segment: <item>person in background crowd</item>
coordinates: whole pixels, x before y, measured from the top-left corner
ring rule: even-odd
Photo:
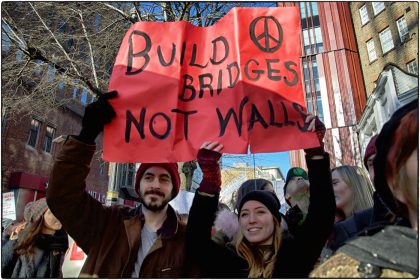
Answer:
[[[133,210],[127,207],[106,207],[86,193],[86,178],[89,172],[89,165],[95,151],[95,139],[102,131],[105,124],[110,122],[115,116],[115,111],[107,100],[117,96],[117,91],[100,95],[98,100],[86,107],[81,130],[79,136],[69,136],[64,143],[62,150],[55,162],[50,178],[49,187],[47,193],[47,201],[52,211],[59,219],[80,248],[87,254],[87,258],[81,271],[80,275],[84,277],[115,278],[143,277],[148,278],[178,278],[184,276],[184,240],[186,227],[177,213],[168,203],[177,196],[180,188],[180,180],[177,163],[141,163],[136,175],[135,190],[141,199],[141,205]]]
[[[341,221],[349,218],[356,212],[367,209],[373,206],[373,198],[372,198],[374,190],[372,185],[366,173],[362,168],[355,166],[340,166],[332,170],[332,180],[336,203],[336,222]]]
[[[365,210],[356,212],[349,218],[334,225],[334,241],[329,243],[328,248],[323,257],[324,259],[328,257],[347,241],[360,235],[366,235],[371,229],[384,227],[385,225],[389,224],[389,217],[393,216],[384,203],[377,191],[375,191],[373,195],[373,202],[374,206]],[[374,135],[370,140],[366,148],[364,159],[364,165],[368,171],[371,182],[374,182],[374,175],[373,160],[376,154],[375,142],[378,135]]]
[[[418,278],[418,267],[419,263],[418,256],[418,182],[419,178],[418,169],[418,137],[419,133],[418,126],[418,100],[415,100],[396,111],[382,129],[376,140],[376,155],[374,161],[375,187],[388,207],[394,214],[393,224],[380,228],[376,228],[376,233],[369,236],[361,236],[347,243],[339,249],[336,254],[318,267],[311,273],[310,277],[341,278]]]
[[[308,175],[304,169],[297,167],[293,167],[287,172],[286,180],[283,191],[286,202],[291,208],[288,209],[284,216],[286,221],[288,230],[292,235],[296,233],[300,225],[302,225],[305,220],[306,216],[308,212],[309,202],[309,180]]]
[[[62,226],[60,222],[52,213],[48,207],[45,198],[41,199],[29,204],[25,207],[25,227],[17,229],[14,233],[10,235],[10,239],[2,246],[2,278],[62,278],[62,265],[65,253],[68,248],[68,238],[66,233],[62,230]]]
[[[341,226],[336,224],[352,219],[355,214],[372,208],[373,204],[373,187],[367,174],[362,168],[355,166],[340,166],[332,170],[332,180],[336,203],[336,222],[334,228],[321,254],[321,263],[330,256],[331,256],[338,247],[337,243],[342,245],[347,237],[343,235]],[[360,214],[357,219],[364,219]],[[365,221],[366,225],[369,221],[369,220]]]
[[[291,239],[283,239],[280,226],[280,203],[276,195],[272,192],[261,190],[251,191],[244,196],[239,204],[239,222],[240,228],[234,240],[225,246],[220,246],[211,240],[211,229],[217,209],[218,199],[221,183],[220,168],[218,162],[221,155],[219,151],[224,147],[216,142],[207,142],[203,144],[198,154],[198,162],[203,172],[203,179],[195,195],[190,211],[189,222],[187,227],[186,252],[202,269],[201,277],[212,278],[220,277],[227,278],[243,278],[247,277],[256,278],[307,277],[313,266],[317,260],[334,222],[335,204],[331,181],[331,175],[329,167],[329,155],[324,152],[322,140],[326,129],[319,120],[312,121],[314,117],[308,115],[309,131],[316,130],[320,141],[320,147],[306,150],[306,155],[310,184],[310,203],[307,217],[302,225],[303,229],[300,234]]]
[[[371,182],[374,182],[374,170],[373,161],[375,157],[376,153],[375,143],[378,136],[379,135],[374,135],[370,140],[366,148],[364,158],[364,165],[365,167],[368,171]]]

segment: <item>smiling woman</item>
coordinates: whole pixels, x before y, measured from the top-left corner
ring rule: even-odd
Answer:
[[[281,220],[280,203],[275,193],[265,190],[254,190],[249,192],[239,201],[238,216],[240,227],[232,242],[222,246],[211,239],[211,232],[218,203],[221,183],[219,162],[221,148],[216,141],[202,146],[197,157],[198,162],[203,172],[203,178],[197,191],[191,208],[187,227],[186,250],[187,255],[200,269],[201,273],[200,277],[211,278],[306,278],[317,260],[333,224],[335,208],[334,199],[329,168],[329,158],[327,154],[308,156],[307,161],[310,185],[310,206],[308,215],[301,227],[301,231],[293,237],[283,237],[280,225]]]

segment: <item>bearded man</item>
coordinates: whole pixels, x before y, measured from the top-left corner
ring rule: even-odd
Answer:
[[[99,99],[86,107],[83,119],[81,133],[77,136],[68,136],[54,164],[47,193],[47,202],[52,212],[62,223],[64,228],[86,254],[87,258],[80,273],[80,277],[111,278],[176,278],[192,276],[185,273],[186,259],[184,252],[184,244],[186,227],[175,210],[167,203],[178,195],[180,185],[180,180],[177,163],[145,163],[140,165],[136,177],[135,189],[140,198],[141,205],[134,209],[121,206],[104,206],[85,191],[86,185],[85,181],[89,171],[89,166],[96,148],[95,139],[102,131],[105,124],[110,122],[115,116],[115,112],[107,99],[117,97],[117,91],[100,95]]]

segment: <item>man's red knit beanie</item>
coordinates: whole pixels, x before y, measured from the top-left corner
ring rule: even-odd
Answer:
[[[366,148],[364,158],[364,164],[367,170],[368,169],[367,162],[367,161],[371,155],[376,154],[376,149],[375,145],[376,139],[378,136],[379,135],[374,135],[370,140]]]
[[[176,196],[179,192],[180,186],[180,178],[178,170],[178,166],[177,163],[142,163],[139,168],[136,175],[135,189],[136,193],[140,196],[140,181],[143,175],[147,169],[154,166],[158,166],[163,168],[165,169],[170,173],[171,177],[172,185],[173,183],[172,199],[176,197]]]

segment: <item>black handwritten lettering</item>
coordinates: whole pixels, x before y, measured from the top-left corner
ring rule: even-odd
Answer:
[[[195,90],[194,86],[192,86],[193,79],[190,75],[186,74],[183,77],[184,81],[182,91],[180,96],[179,94],[179,99],[185,102],[189,101],[194,99],[196,94],[196,90]],[[191,93],[189,97],[185,97],[186,93],[186,90],[190,90]],[[189,83],[186,82],[189,81]]]
[[[266,59],[267,65],[267,75],[270,80],[276,81],[280,81],[281,79],[281,77],[279,76],[274,76],[273,73],[280,73],[280,70],[276,69],[273,69],[271,66],[272,63],[276,63],[280,61],[279,59]]]
[[[287,126],[295,126],[295,123],[293,121],[289,121],[288,116],[288,114],[285,106],[283,102],[281,102],[282,110],[283,108],[284,120],[284,125]]]
[[[250,76],[248,68],[250,63],[253,62],[257,65],[259,65],[259,63],[258,61],[254,59],[251,59],[246,62],[244,70],[245,74],[246,77],[250,80],[255,81],[259,80],[260,76],[260,75],[264,73],[264,70],[252,70],[251,72],[258,75],[256,77],[252,77]]]
[[[220,126],[220,130],[219,137],[223,136],[226,130],[226,128],[232,115],[233,115],[236,126],[238,133],[239,136],[241,136],[242,125],[243,121],[242,117],[243,113],[243,109],[245,105],[249,100],[249,98],[248,97],[244,97],[241,102],[239,106],[239,119],[235,112],[233,108],[229,109],[227,114],[225,118],[223,118],[223,116],[219,108],[216,108],[217,113]]]
[[[293,73],[293,77],[294,76],[292,81],[288,81],[288,80],[285,76],[285,83],[289,86],[293,86],[297,84],[298,80],[298,74],[295,69],[290,68],[292,65],[296,67],[297,67],[297,65],[296,63],[292,61],[289,61],[285,63],[285,65],[286,69]]]
[[[248,129],[249,132],[253,127],[255,122],[259,122],[265,129],[268,128],[268,124],[267,124],[262,116],[255,105],[256,104],[252,104],[251,109],[251,114],[250,121]]]
[[[305,122],[307,115],[307,113],[305,113],[304,109],[300,104],[293,102],[292,105],[293,108],[300,114],[303,124],[302,126],[298,121],[297,124],[297,125],[300,131],[304,132],[308,130],[309,124]]]
[[[131,130],[131,124],[133,123],[139,134],[142,140],[143,139],[145,138],[144,129],[144,121],[146,110],[145,108],[142,108],[140,115],[139,122],[137,120],[133,115],[130,110],[126,110],[126,121],[125,138],[125,142],[128,143],[130,142]]]
[[[152,45],[150,37],[145,33],[141,31],[135,30],[130,34],[129,39],[129,44],[128,57],[126,75],[134,75],[139,73],[143,71],[147,66],[150,61],[150,55],[149,57],[148,53],[150,50]],[[133,53],[133,35],[137,35],[143,37],[145,41],[145,48],[141,51],[137,53]],[[132,71],[133,65],[133,58],[137,58],[138,57],[143,57],[144,59],[144,64],[138,69],[134,71]]]
[[[180,65],[183,66],[184,59],[185,55],[186,47],[186,43],[184,40],[182,47],[180,59]]]
[[[200,84],[199,98],[202,98],[204,93],[204,89],[206,88],[209,90],[210,96],[213,96],[213,89],[211,85],[213,78],[212,74],[208,73],[203,74],[199,75],[199,86]],[[205,78],[207,78],[209,79],[208,83],[205,82]]]
[[[210,61],[213,65],[217,65],[222,63],[227,57],[229,53],[229,45],[227,40],[223,36],[219,36],[221,37],[218,37],[212,41],[213,47],[213,56],[210,60]],[[223,58],[222,58],[218,61],[216,61],[217,57],[217,42],[222,42],[224,46],[224,50],[225,52]]]
[[[240,70],[240,69],[237,62],[235,61],[227,66],[227,70],[229,74],[229,88],[233,88],[236,84],[239,78]],[[233,78],[231,68],[236,68],[236,76],[234,80]]]
[[[221,93],[223,85],[222,86],[223,75],[223,71],[221,68],[218,73],[218,80],[217,91],[217,95],[219,95]]]
[[[149,123],[149,128],[152,135],[153,136],[158,139],[165,139],[169,136],[171,129],[171,121],[169,117],[165,114],[161,112],[158,112],[153,115]],[[154,127],[155,122],[155,118],[159,117],[157,116],[161,116],[166,122],[166,131],[162,134],[157,133]]]
[[[168,62],[165,61],[162,53],[161,48],[159,45],[157,48],[157,52],[160,64],[163,66],[167,66],[172,65],[173,61],[174,62],[176,50],[176,46],[173,42],[172,44],[172,48],[170,61]]]
[[[270,113],[270,126],[281,127],[283,126],[283,123],[276,122],[275,119],[275,113],[273,105],[271,101],[271,100],[266,101],[268,102],[269,109]]]
[[[188,140],[188,131],[189,115],[190,115],[194,114],[198,112],[197,110],[189,111],[184,111],[177,109],[172,109],[171,112],[178,113],[184,115],[184,136],[185,140]]]

